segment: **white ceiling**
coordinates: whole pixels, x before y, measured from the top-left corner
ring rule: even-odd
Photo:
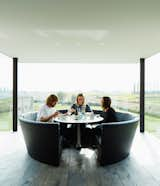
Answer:
[[[12,57],[18,57],[20,62],[73,62],[88,63],[92,62],[99,63],[137,63],[141,57],[147,58],[159,52],[160,52],[160,0],[78,0],[6,0],[0,0],[0,52]]]

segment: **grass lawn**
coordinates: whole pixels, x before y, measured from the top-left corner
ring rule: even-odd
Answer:
[[[3,112],[5,113],[0,113],[0,131],[7,131],[12,130],[12,112]]]
[[[154,117],[155,116],[150,116],[146,115],[145,118],[145,130],[151,133],[156,136],[160,139],[160,118]]]

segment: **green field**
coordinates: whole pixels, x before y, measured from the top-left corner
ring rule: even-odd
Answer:
[[[146,94],[145,101],[145,111],[146,113],[145,118],[145,130],[149,132],[160,138],[160,94]],[[112,99],[116,104],[114,105],[113,103],[113,107],[117,110],[124,110],[129,111],[135,113],[139,113],[139,94],[123,94],[121,95],[111,95]],[[12,113],[8,111],[10,110],[9,104],[10,106],[11,104],[11,100],[12,99],[8,98],[6,99],[0,100],[0,131],[5,131],[12,130]],[[67,103],[66,104],[62,103],[64,104],[57,104],[56,107],[57,110],[64,109],[69,109],[71,104]],[[35,101],[33,103],[33,110],[35,111],[39,110],[40,107],[42,103],[43,102]],[[101,96],[93,95],[88,95],[91,97],[95,97],[94,103],[99,103],[100,97]],[[91,108],[97,110],[101,109],[100,106],[95,106],[91,105]]]
[[[159,138],[160,138],[160,118],[153,116],[151,116],[145,115],[145,130],[153,134]]]
[[[12,130],[12,113],[10,112],[3,112],[5,113],[0,113],[0,131],[7,131]]]
[[[153,134],[159,138],[160,138],[160,118],[154,117],[155,116],[150,116],[146,115],[145,118],[145,127],[146,131],[147,131]],[[11,112],[7,112],[5,113],[0,113],[0,131],[7,131],[12,130],[12,117]],[[62,108],[61,105],[57,105],[57,109],[65,109],[69,107],[65,105]],[[97,109],[96,107],[95,109]]]

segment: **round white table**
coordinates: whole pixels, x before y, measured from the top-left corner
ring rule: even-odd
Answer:
[[[76,146],[77,148],[81,148],[81,134],[80,125],[83,124],[92,124],[103,121],[103,116],[102,118],[99,114],[95,115],[96,114],[88,115],[83,114],[81,115],[61,115],[54,119],[54,121],[61,123],[72,124],[76,124],[77,126],[77,142]]]

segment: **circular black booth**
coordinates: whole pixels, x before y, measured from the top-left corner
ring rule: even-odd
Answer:
[[[38,112],[33,112],[35,113],[27,113],[22,115],[19,119],[23,134],[27,150],[30,156],[35,159],[42,162],[56,166],[58,166],[60,162],[61,152],[62,147],[61,149],[62,138],[60,135],[60,126],[58,123],[42,122],[36,121],[37,113]]]
[[[62,137],[64,137],[60,135],[60,125],[57,123],[42,122],[36,121],[37,113],[36,112],[32,113],[27,113],[22,115],[19,119],[23,134],[27,150],[31,157],[42,162],[57,166],[59,165],[60,161],[61,154],[62,148]],[[130,150],[136,130],[138,124],[139,118],[132,114],[128,113],[116,112],[118,122],[106,123],[97,124],[94,126],[100,128],[100,135],[96,136],[98,147],[97,145],[98,152],[97,150],[98,160],[101,165],[105,165],[114,163],[119,161],[123,159],[129,155]],[[102,112],[95,110],[94,113],[99,114]],[[65,110],[59,110],[64,114]]]
[[[132,144],[134,138],[138,123],[139,119],[140,118],[135,115],[130,113],[116,112],[116,114],[117,122],[103,123],[102,123],[97,126],[96,127],[100,129],[100,135],[96,136],[98,147],[98,160],[100,164],[101,165],[105,165],[115,163],[125,158],[129,155]],[[100,111],[95,111],[95,113],[99,114],[102,112]]]

